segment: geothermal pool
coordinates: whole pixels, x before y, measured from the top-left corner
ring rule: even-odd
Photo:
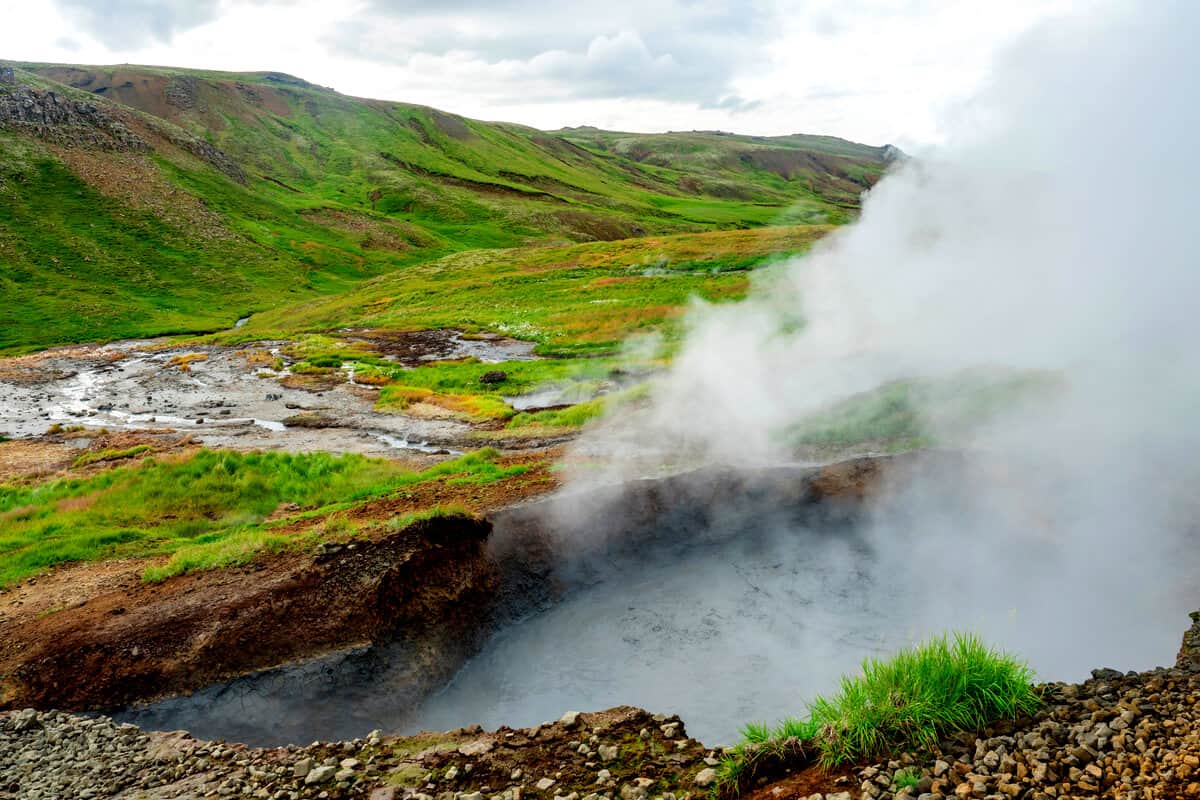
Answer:
[[[1042,680],[1080,680],[1093,668],[1140,669],[1173,662],[1178,626],[1194,605],[1195,556],[1181,553],[1178,575],[1139,569],[1136,550],[1123,554],[1121,582],[1110,581],[1095,561],[1056,539],[1057,531],[1027,524],[1031,485],[1005,483],[1006,493],[982,497],[953,460],[888,501],[863,505],[844,489],[814,500],[812,470],[791,468],[641,482],[602,503],[571,495],[499,516],[489,552],[505,576],[495,610],[480,612],[480,648],[464,663],[448,664],[450,679],[431,683],[411,645],[384,644],[267,672],[122,713],[119,718],[152,729],[187,729],[196,736],[271,745],[358,737],[375,728],[402,733],[467,726],[533,725],[572,710],[595,710],[627,704],[682,716],[690,734],[711,745],[736,742],[740,725],[804,714],[807,699],[836,690],[839,676],[854,672],[865,656],[879,655],[946,630],[970,630],[1029,659]],[[937,514],[930,513],[930,491],[937,495]]]
[[[446,687],[414,706],[399,697],[397,684],[407,680],[406,667],[391,668],[384,656],[293,670],[218,687],[121,714],[121,719],[154,729],[186,729],[200,737],[225,738],[263,745],[357,737],[374,728],[404,732],[450,729],[478,722],[486,727],[536,724],[575,709],[601,709],[625,703],[682,715],[691,734],[707,742],[732,742],[743,722],[802,712],[804,698],[835,685],[836,677],[896,640],[900,621],[869,600],[854,569],[833,568],[868,556],[844,542],[822,542],[814,535],[741,539],[681,548],[656,561],[619,560],[607,564],[604,574],[551,607],[500,629]]]

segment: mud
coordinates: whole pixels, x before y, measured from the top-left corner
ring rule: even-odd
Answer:
[[[200,736],[233,739],[254,744],[278,744],[356,736],[372,728],[408,732],[513,718],[535,722],[602,699],[631,693],[684,707],[718,740],[729,738],[715,720],[743,720],[765,704],[793,696],[796,686],[791,675],[731,693],[732,701],[715,702],[713,691],[733,677],[708,665],[705,650],[751,646],[766,626],[782,636],[799,627],[831,634],[828,650],[837,649],[842,667],[876,645],[868,631],[834,635],[801,601],[777,624],[768,619],[806,593],[829,591],[844,599],[850,587],[814,585],[787,591],[786,584],[817,569],[816,557],[802,554],[817,539],[833,537],[854,549],[850,522],[858,513],[862,494],[879,479],[885,461],[862,461],[820,469],[788,467],[751,473],[706,471],[622,487],[625,512],[565,532],[553,522],[564,504],[577,507],[579,497],[529,504],[497,513],[486,553],[498,579],[485,600],[446,619],[457,640],[469,644],[432,670],[414,673],[410,645],[403,638],[259,673],[119,714],[120,719],[150,728],[187,729]],[[729,618],[697,604],[698,595],[711,590],[714,569],[730,571],[745,589],[746,610]],[[777,522],[795,526],[794,547],[788,553],[743,541],[767,517],[744,512],[749,508],[779,508]],[[676,580],[660,581],[647,568],[674,563]],[[455,627],[463,612],[476,622],[472,628]],[[581,548],[575,536],[588,538],[593,548]],[[663,692],[664,681],[676,690]]]
[[[0,360],[0,433],[15,438],[42,435],[52,426],[82,426],[89,430],[171,430],[191,433],[197,442],[210,447],[345,452],[384,456],[404,451],[448,454],[477,445],[472,425],[452,419],[415,417],[376,411],[377,388],[354,384],[352,375],[338,373],[325,383],[291,379],[307,378],[273,370],[285,342],[265,342],[238,347],[177,347],[149,341],[127,341],[108,345],[62,348],[28,356]],[[472,356],[488,361],[531,358],[531,344],[504,339],[472,340],[450,330],[405,334],[347,334],[347,340],[363,342],[406,367],[436,359]],[[284,424],[307,413],[328,421],[320,427]]]

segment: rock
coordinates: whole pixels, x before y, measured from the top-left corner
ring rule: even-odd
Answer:
[[[848,792],[841,792],[837,793],[825,794],[825,800],[852,800],[852,795]]]
[[[710,786],[717,780],[718,775],[715,769],[708,767],[698,772],[692,782],[697,786],[704,788]]]
[[[456,765],[451,765],[444,775],[445,780],[450,781],[454,781],[458,777],[459,771]]]
[[[950,768],[950,764],[943,760],[939,759],[935,761],[933,769],[933,777],[940,777],[946,774]]]
[[[37,711],[32,708],[26,708],[16,714],[11,724],[11,729],[15,732],[21,732],[44,727],[38,718]]]
[[[479,379],[479,382],[485,384],[496,384],[505,382],[508,377],[506,372],[498,370],[485,372]]]
[[[596,749],[602,762],[610,762],[618,758],[619,750],[618,746],[614,745],[601,745]]]
[[[556,781],[550,778],[542,778],[536,782],[535,787],[536,788],[541,791],[546,791],[555,785]]]
[[[559,722],[565,727],[569,729],[576,727],[579,722],[580,712],[576,711],[568,711],[560,718]]]
[[[353,769],[340,769],[334,776],[335,781],[340,782],[348,781],[356,775]]]
[[[296,762],[293,766],[293,776],[297,778],[302,778],[307,776],[312,769],[313,763],[311,758],[305,758]]]
[[[336,766],[326,765],[322,765],[314,768],[309,771],[304,779],[305,785],[312,785],[324,783],[333,779],[337,771]]]
[[[627,783],[622,786],[619,793],[621,800],[644,800],[649,795],[646,788]]]
[[[463,755],[469,757],[478,756],[490,752],[494,747],[494,743],[490,740],[478,740],[465,743],[458,747],[458,752]]]
[[[458,793],[456,796],[457,800],[484,800],[484,795],[478,791],[467,793]]]

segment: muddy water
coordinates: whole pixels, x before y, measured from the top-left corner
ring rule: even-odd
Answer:
[[[470,425],[452,420],[413,418],[374,410],[375,389],[353,385],[353,374],[347,374],[348,382],[323,392],[283,387],[271,366],[282,343],[258,343],[237,348],[213,347],[163,348],[159,342],[131,341],[107,345],[66,348],[23,358],[0,360],[0,432],[12,437],[36,436],[55,423],[99,430],[170,429],[187,432],[207,446],[345,452],[385,455],[399,450],[450,451],[469,443]],[[506,340],[494,342],[470,340],[449,332],[430,332],[426,339],[409,346],[400,362],[471,355],[489,362],[530,356],[531,344]],[[283,420],[307,410],[333,418],[335,426],[322,429],[286,427]],[[199,353],[205,358],[189,362],[187,371],[171,364],[173,358]]]
[[[120,718],[148,728],[189,730],[195,735],[269,744],[356,737],[373,728],[409,733],[481,723],[486,727],[535,724],[574,709],[599,709],[627,703],[682,715],[690,733],[708,743],[733,742],[743,721],[802,711],[801,700],[834,685],[835,678],[886,644],[895,623],[883,607],[868,607],[852,570],[829,570],[832,561],[849,562],[861,556],[850,543],[818,543],[823,537],[802,532],[774,541],[734,541],[658,554],[661,560],[613,560],[603,578],[594,576],[567,600],[500,631],[446,689],[415,706],[402,690],[409,675],[403,652],[386,651],[275,672],[123,713]]]

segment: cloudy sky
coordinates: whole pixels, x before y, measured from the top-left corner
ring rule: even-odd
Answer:
[[[1019,34],[1056,16],[1081,13],[1106,0],[768,0],[610,0],[575,2],[520,2],[516,0],[24,0],[6,7],[0,33],[0,58],[90,64],[138,63],[234,70],[281,70],[349,94],[421,103],[473,117],[519,122],[544,128],[586,124],[625,130],[653,131],[714,128],[754,134],[827,133],[873,144],[892,142],[908,148],[940,140],[942,115],[987,77],[990,60]]]

